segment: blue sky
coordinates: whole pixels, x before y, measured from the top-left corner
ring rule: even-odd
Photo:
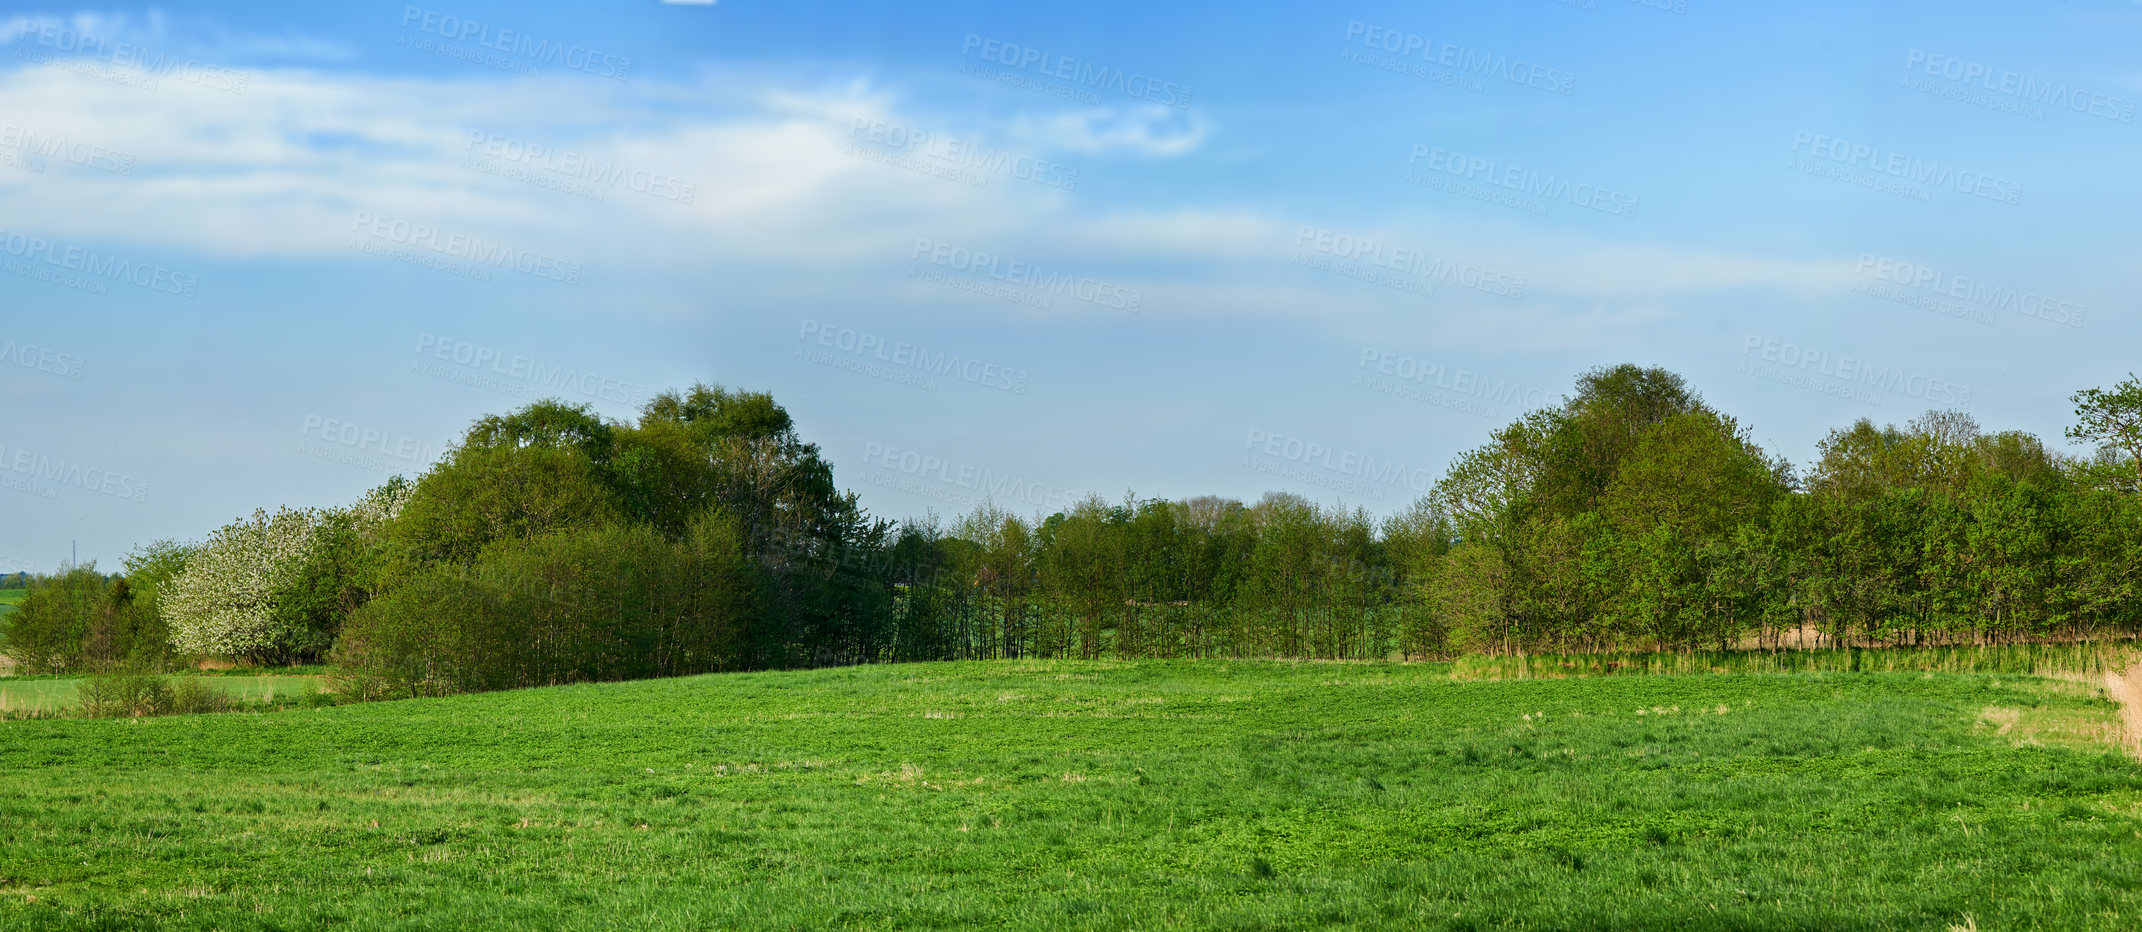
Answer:
[[[2111,2],[1754,6],[1704,0],[1174,5],[824,4],[724,0],[717,4],[268,4],[0,8],[0,569],[53,570],[69,548],[110,567],[135,542],[195,537],[258,506],[343,504],[395,472],[418,473],[474,418],[550,394],[626,418],[646,392],[703,381],[774,392],[877,515],[959,514],[987,495],[1021,512],[1052,511],[1079,496],[1297,493],[1385,514],[1404,508],[1459,453],[1596,365],[1630,361],[1674,368],[1769,447],[1804,465],[1828,428],[1949,408],[2058,441],[2076,389],[2120,380],[2142,342],[2135,314],[2142,5]]]

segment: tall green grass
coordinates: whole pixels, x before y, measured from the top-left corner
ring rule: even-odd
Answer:
[[[1452,677],[1467,680],[1520,680],[1612,675],[1781,674],[1804,673],[1926,673],[2093,676],[2125,668],[2137,654],[2135,642],[2120,641],[1959,646],[1662,652],[1628,652],[1460,656],[1452,665]]]
[[[212,690],[230,700],[230,709],[253,710],[304,701],[308,694],[318,694],[327,679],[322,676],[242,675],[207,676],[196,674],[185,674],[169,678],[189,690]],[[59,717],[80,714],[82,710],[82,688],[88,678],[69,676],[39,676],[35,677],[0,677],[0,719],[31,717]],[[191,708],[207,711],[211,703],[195,703]]]

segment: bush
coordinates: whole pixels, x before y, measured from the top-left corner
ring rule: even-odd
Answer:
[[[171,653],[154,605],[138,599],[128,580],[106,578],[91,565],[71,568],[61,575],[36,580],[20,605],[10,616],[4,650],[20,664],[24,673],[60,673],[76,671],[104,671],[117,666],[162,667]]]
[[[94,675],[83,681],[78,688],[80,707],[83,716],[98,718],[135,717],[166,714],[172,706],[173,696],[168,677],[138,670]]]
[[[227,712],[237,704],[228,694],[208,684],[192,678],[173,678],[154,672],[132,669],[94,675],[83,681],[78,688],[81,715],[94,718],[110,718]]]
[[[170,681],[171,702],[168,714],[199,714],[228,712],[236,708],[238,703],[227,693],[204,681],[189,677],[181,677]]]
[[[743,549],[741,532],[730,519],[708,516],[694,522],[683,540],[671,542],[646,525],[569,530],[528,539],[494,542],[469,566],[433,564],[356,612],[346,625],[334,658],[343,668],[337,691],[354,699],[410,697],[577,682],[693,674],[739,667],[743,635],[760,606],[760,574]]]

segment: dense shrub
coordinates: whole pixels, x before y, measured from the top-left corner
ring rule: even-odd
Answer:
[[[468,566],[434,563],[354,613],[344,629],[333,659],[345,669],[340,691],[356,698],[420,695],[707,672],[739,667],[742,640],[763,602],[760,573],[743,548],[743,537],[735,521],[710,513],[693,522],[681,541],[668,540],[648,526],[611,525],[494,542]]]
[[[91,566],[80,566],[55,576],[36,579],[22,602],[9,617],[4,650],[27,673],[55,673],[104,670],[122,664],[157,667],[166,663],[171,653],[153,603],[138,598],[129,580],[106,577]]]
[[[236,704],[226,693],[197,679],[168,677],[154,672],[137,669],[123,669],[91,676],[80,684],[78,692],[81,715],[94,718],[138,717],[175,714],[192,714],[230,711]]]

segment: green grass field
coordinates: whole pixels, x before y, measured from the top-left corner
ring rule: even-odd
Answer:
[[[0,723],[0,926],[15,928],[836,928],[1261,929],[1336,928],[2131,929],[2142,927],[2142,765],[2111,750],[2115,706],[2081,682],[1994,674],[1829,673],[1609,677],[1515,681],[1451,680],[1448,665],[1212,662],[965,662],[728,675],[275,712],[134,720],[43,720]]]

